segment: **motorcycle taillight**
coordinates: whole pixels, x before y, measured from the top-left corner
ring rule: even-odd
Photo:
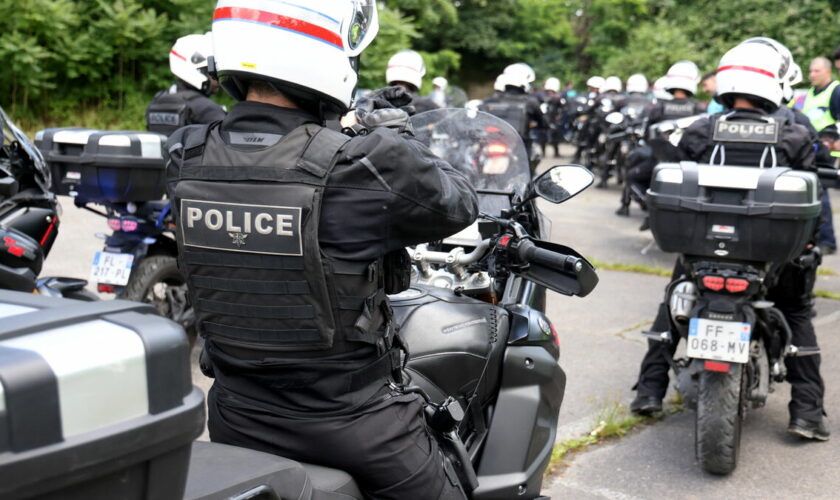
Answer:
[[[748,280],[739,278],[727,278],[725,286],[726,290],[731,293],[741,293],[748,289],[750,284]]]
[[[131,219],[121,219],[121,229],[126,232],[133,232],[137,230],[139,225],[138,221]]]
[[[493,143],[488,146],[488,153],[491,155],[500,155],[507,154],[508,150],[507,146],[505,144],[497,143]]]
[[[109,218],[108,221],[108,225],[111,230],[116,231],[120,231],[121,229],[121,222],[119,218]]]
[[[702,279],[702,283],[705,288],[714,291],[719,291],[724,289],[725,283],[725,278],[718,276],[704,276]]]

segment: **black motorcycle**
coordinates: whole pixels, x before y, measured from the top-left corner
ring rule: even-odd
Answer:
[[[54,193],[72,196],[75,205],[105,218],[112,234],[99,236],[105,240],[104,249],[95,253],[91,267],[91,280],[97,283],[98,293],[114,293],[117,298],[153,304],[161,314],[181,324],[194,339],[194,314],[188,300],[185,280],[177,268],[177,250],[174,234],[175,225],[170,212],[169,202],[165,198],[163,148],[166,138],[162,135],[146,132],[120,131],[104,131],[76,128],[62,128],[39,131],[35,141],[43,153],[52,172]]]
[[[0,107],[0,137],[2,141],[0,154],[0,288],[38,293],[46,296],[72,298],[82,300],[96,300],[95,295],[85,290],[87,281],[69,278],[38,278],[46,258],[55,242],[60,224],[58,203],[55,194],[50,191],[50,173],[42,156],[23,132],[22,133]]]
[[[654,340],[668,343],[686,339],[686,358],[670,361],[678,377],[679,391],[688,407],[696,409],[696,455],[703,469],[713,474],[728,474],[736,467],[739,451],[741,428],[749,409],[763,407],[774,383],[785,380],[784,357],[815,355],[819,350],[791,345],[792,333],[784,315],[767,297],[768,289],[780,279],[779,271],[785,263],[812,269],[819,263],[819,251],[803,252],[813,234],[820,212],[818,179],[814,174],[781,167],[751,168],[685,163],[664,163],[656,167],[648,194],[651,230],[662,251],[679,253],[682,273],[666,290],[665,303],[669,304],[670,331],[647,333]]]

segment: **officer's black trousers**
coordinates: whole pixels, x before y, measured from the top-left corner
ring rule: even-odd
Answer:
[[[793,264],[788,264],[783,268],[778,284],[769,290],[768,297],[784,315],[792,331],[793,336],[792,343],[798,347],[817,347],[816,335],[811,319],[812,305],[810,295],[816,274],[816,267],[805,270]],[[789,405],[790,416],[814,421],[819,419],[823,413],[824,383],[819,371],[821,358],[820,355],[785,358],[787,378],[791,385],[791,399]],[[653,396],[662,399],[666,394],[669,377],[669,359],[673,358],[678,342],[665,342],[649,341],[649,348],[643,359],[636,389],[639,396]],[[659,310],[651,330],[655,332],[669,331],[670,327],[668,305],[664,303],[659,305]],[[673,280],[684,274],[685,270],[679,261],[674,268]]]
[[[621,201],[622,206],[630,207],[631,201],[635,200],[643,210],[647,210],[646,199],[646,191],[650,187],[652,172],[657,162],[648,146],[643,146],[631,151],[627,158],[627,171],[625,175],[625,185]]]
[[[404,395],[349,415],[320,418],[289,418],[233,396],[214,385],[208,393],[208,427],[212,441],[268,452],[295,460],[343,470],[352,475],[369,499],[430,499],[459,500],[465,498],[451,465],[445,461],[437,443],[426,428],[421,398],[415,395]]]

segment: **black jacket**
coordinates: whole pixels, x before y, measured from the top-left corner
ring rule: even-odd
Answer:
[[[426,146],[411,137],[380,127],[367,135],[353,138],[345,146],[327,183],[319,226],[319,240],[322,251],[337,259],[371,262],[394,250],[451,235],[472,223],[477,215],[477,197],[466,177],[432,154]],[[217,391],[228,393],[256,404],[268,405],[274,411],[342,412],[357,408],[384,385],[381,379],[370,380],[369,385],[354,392],[346,389],[354,374],[373,364],[378,357],[375,347],[362,344],[359,349],[348,353],[320,357],[316,360],[295,358],[281,353],[260,352],[223,346],[208,339],[205,348],[215,374]],[[235,106],[221,124],[221,137],[228,143],[231,132],[252,132],[284,135],[305,123],[317,123],[318,119],[306,112],[253,102],[241,102]],[[178,143],[186,144],[186,137],[199,127],[184,127],[170,136],[167,152]],[[318,382],[305,387],[289,386],[288,379],[310,377]],[[166,174],[170,180],[177,179],[177,164],[169,161]],[[260,146],[235,146],[245,148]]]
[[[662,100],[658,100],[652,107],[648,116],[648,123],[651,125],[662,121],[669,120],[691,116],[705,112],[705,105],[692,98],[677,98],[668,101]]]
[[[166,95],[173,94],[177,92],[187,96],[186,103],[188,112],[185,118],[185,125],[198,124],[207,124],[224,119],[226,114],[222,107],[203,94],[192,87],[181,82],[177,82],[168,89],[157,93],[150,104],[154,104],[158,99]]]

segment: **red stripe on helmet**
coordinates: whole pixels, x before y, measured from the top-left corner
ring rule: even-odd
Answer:
[[[186,58],[180,54],[174,51],[175,50],[170,50],[170,54],[171,54],[184,61],[186,61]]]
[[[341,37],[332,31],[305,21],[261,10],[241,7],[220,7],[215,10],[213,21],[226,20],[238,20],[258,23],[288,30],[317,39],[343,49]]]
[[[747,66],[739,65],[729,65],[718,68],[718,72],[729,70],[737,70],[748,71],[758,73],[775,79],[779,78],[775,74],[769,71],[759,68]]]

